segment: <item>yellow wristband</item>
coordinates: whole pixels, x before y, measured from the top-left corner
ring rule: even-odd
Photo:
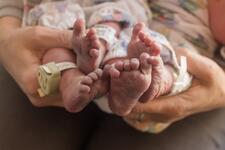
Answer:
[[[39,66],[38,71],[38,80],[40,88],[39,87],[38,92],[40,96],[41,97],[42,97],[56,93],[58,91],[59,83],[61,76],[61,71],[73,68],[76,68],[76,66],[74,63],[68,62],[64,62],[56,64],[55,62],[50,62],[50,63]]]

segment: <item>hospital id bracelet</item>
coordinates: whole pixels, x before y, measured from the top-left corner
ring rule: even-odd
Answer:
[[[70,62],[63,62],[59,63],[52,62],[39,66],[38,71],[38,80],[40,88],[38,89],[38,93],[40,97],[42,97],[50,95],[55,93],[58,91],[59,83],[61,76],[61,71],[63,71],[69,69],[76,68],[76,66],[74,63]]]
[[[103,40],[106,41],[109,47],[110,50],[111,48],[115,43],[117,41],[115,37],[116,31],[116,30],[111,27],[107,25],[102,25],[102,24],[100,25],[95,25],[94,27],[96,31],[98,37]]]

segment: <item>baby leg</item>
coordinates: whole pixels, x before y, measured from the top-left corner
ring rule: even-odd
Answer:
[[[81,111],[98,93],[99,95],[98,90],[100,92],[104,92],[104,87],[106,86],[102,86],[98,85],[103,83],[99,79],[101,78],[102,74],[102,70],[97,70],[94,72],[86,76],[77,69],[70,69],[62,72],[62,74],[60,82],[59,89],[63,99],[64,107],[70,112],[76,112]],[[55,48],[47,51],[43,58],[42,64],[43,63],[44,64],[53,61],[57,63],[62,62],[75,62],[75,56],[73,52],[69,50],[61,48]]]

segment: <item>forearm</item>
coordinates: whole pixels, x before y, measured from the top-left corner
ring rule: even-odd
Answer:
[[[225,18],[223,14],[225,14],[225,0],[208,0],[209,4],[209,16],[211,29],[215,38],[220,42],[220,43],[225,45]]]

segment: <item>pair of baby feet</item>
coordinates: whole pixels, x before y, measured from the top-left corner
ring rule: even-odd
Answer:
[[[72,110],[80,111],[75,108],[79,106],[84,106],[94,98],[97,96],[101,96],[105,94],[109,91],[109,106],[114,113],[121,116],[129,114],[137,102],[146,102],[156,97],[160,93],[159,84],[161,81],[164,68],[160,55],[160,48],[153,41],[150,36],[144,33],[144,25],[141,23],[135,25],[131,39],[128,48],[128,58],[123,60],[115,59],[113,63],[115,65],[105,65],[104,70],[100,69],[94,70],[99,67],[106,52],[104,43],[98,38],[95,29],[89,29],[86,34],[85,23],[81,20],[77,20],[74,27],[73,45],[76,56],[78,68],[87,75],[75,80],[72,89],[69,90],[67,98],[71,103],[69,104],[71,109]],[[107,77],[111,79],[107,81]]]
[[[124,60],[117,60],[113,66],[106,65],[105,70],[109,72],[110,78],[109,101],[109,105],[112,111],[118,115],[124,116],[130,113],[134,107],[138,102],[145,103],[151,100],[165,92],[161,88],[161,84],[163,80],[163,76],[165,69],[163,62],[160,56],[160,47],[153,40],[149,35],[145,33],[145,26],[143,23],[139,23],[134,26],[132,36],[130,41],[128,45],[128,59]]]

